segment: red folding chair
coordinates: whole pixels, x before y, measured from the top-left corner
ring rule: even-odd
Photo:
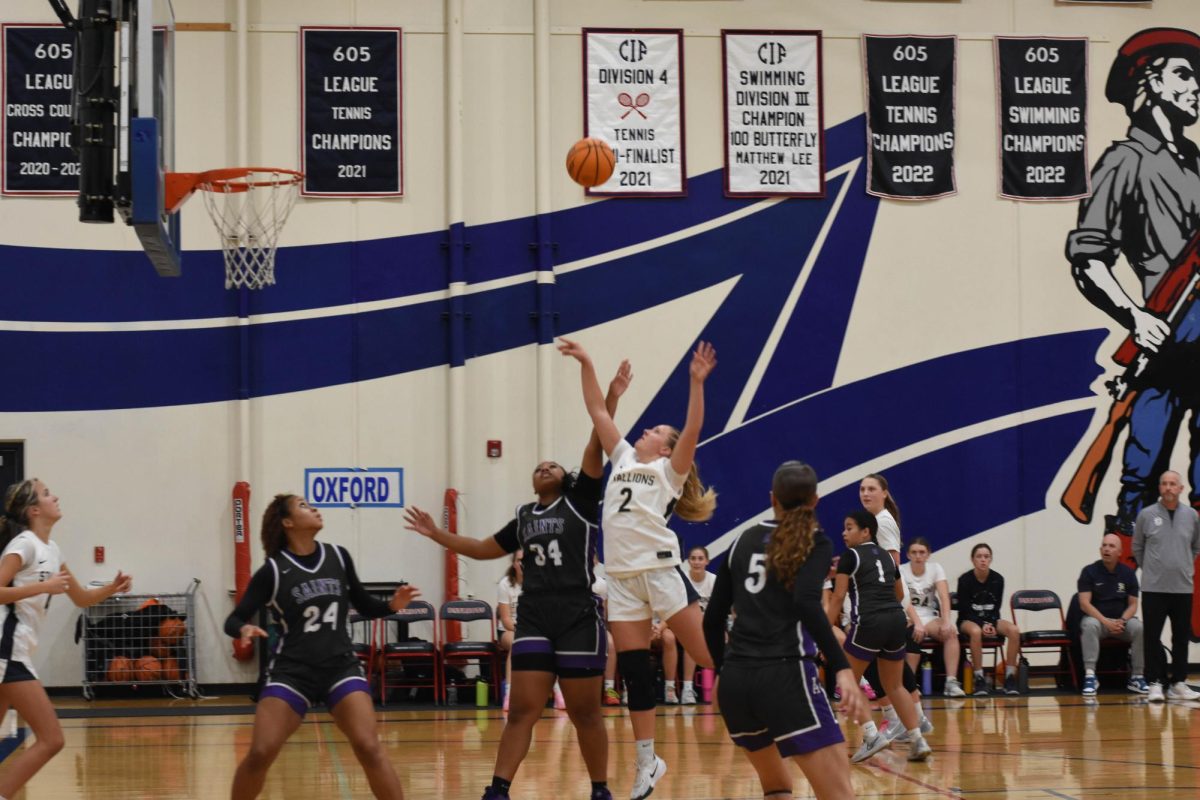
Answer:
[[[380,674],[381,701],[387,702],[390,690],[397,688],[431,688],[434,702],[438,702],[441,695],[441,680],[442,668],[439,644],[438,617],[435,609],[429,602],[417,600],[400,611],[376,620],[377,657]],[[409,625],[429,622],[429,640],[413,637]]]

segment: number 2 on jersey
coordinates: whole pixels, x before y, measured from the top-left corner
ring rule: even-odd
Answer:
[[[529,548],[533,553],[536,566],[545,566],[547,562],[547,556],[553,561],[555,566],[562,566],[562,553],[557,539],[552,539],[545,548],[539,544],[530,544]]]
[[[305,607],[303,613],[305,619],[304,632],[316,632],[320,630],[322,623],[328,623],[331,628],[335,628],[338,614],[338,602],[334,601],[327,609],[322,617],[320,607],[314,605]]]

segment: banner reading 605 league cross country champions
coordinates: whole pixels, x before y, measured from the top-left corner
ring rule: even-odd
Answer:
[[[1026,200],[1064,200],[1082,198],[1090,193],[1087,153],[1087,40],[1082,38],[1020,37],[996,36],[995,43],[1000,153],[1000,193],[1002,197]]]
[[[0,194],[27,195],[77,194],[79,179],[79,159],[71,145],[71,114],[75,34],[59,25],[0,24],[0,50],[3,54],[3,83],[0,87],[0,129],[3,133],[3,148],[0,154],[3,170],[0,180]]]
[[[584,29],[585,135],[602,139],[611,146],[616,157],[614,173],[606,183],[586,191],[590,195],[653,196],[676,196],[686,194],[683,117],[683,38],[681,30],[643,29]]]
[[[955,96],[957,39],[953,36],[909,36],[863,35],[862,42],[867,98],[868,193],[886,198],[915,200],[941,197],[956,193],[954,154],[955,138]]]
[[[730,196],[825,196],[821,49],[820,31],[728,30],[722,32],[725,114],[725,195]]]

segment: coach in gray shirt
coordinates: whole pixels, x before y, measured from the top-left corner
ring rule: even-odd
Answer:
[[[1161,643],[1164,624],[1169,618],[1172,628],[1172,654],[1171,685],[1166,696],[1176,700],[1197,700],[1200,696],[1187,685],[1188,644],[1191,628],[1194,559],[1200,554],[1200,516],[1192,507],[1178,503],[1183,488],[1180,473],[1167,470],[1159,479],[1159,501],[1143,509],[1137,516],[1132,546],[1134,556],[1143,571],[1141,579],[1146,677],[1150,685],[1148,700],[1162,702],[1164,698],[1162,683],[1166,671],[1163,662]]]

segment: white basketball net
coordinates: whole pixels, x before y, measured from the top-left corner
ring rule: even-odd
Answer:
[[[244,177],[200,182],[197,187],[203,193],[205,205],[217,230],[223,252],[227,289],[245,286],[251,290],[275,284],[274,267],[278,236],[297,199],[301,177],[290,171],[273,171],[265,169],[250,169]]]

